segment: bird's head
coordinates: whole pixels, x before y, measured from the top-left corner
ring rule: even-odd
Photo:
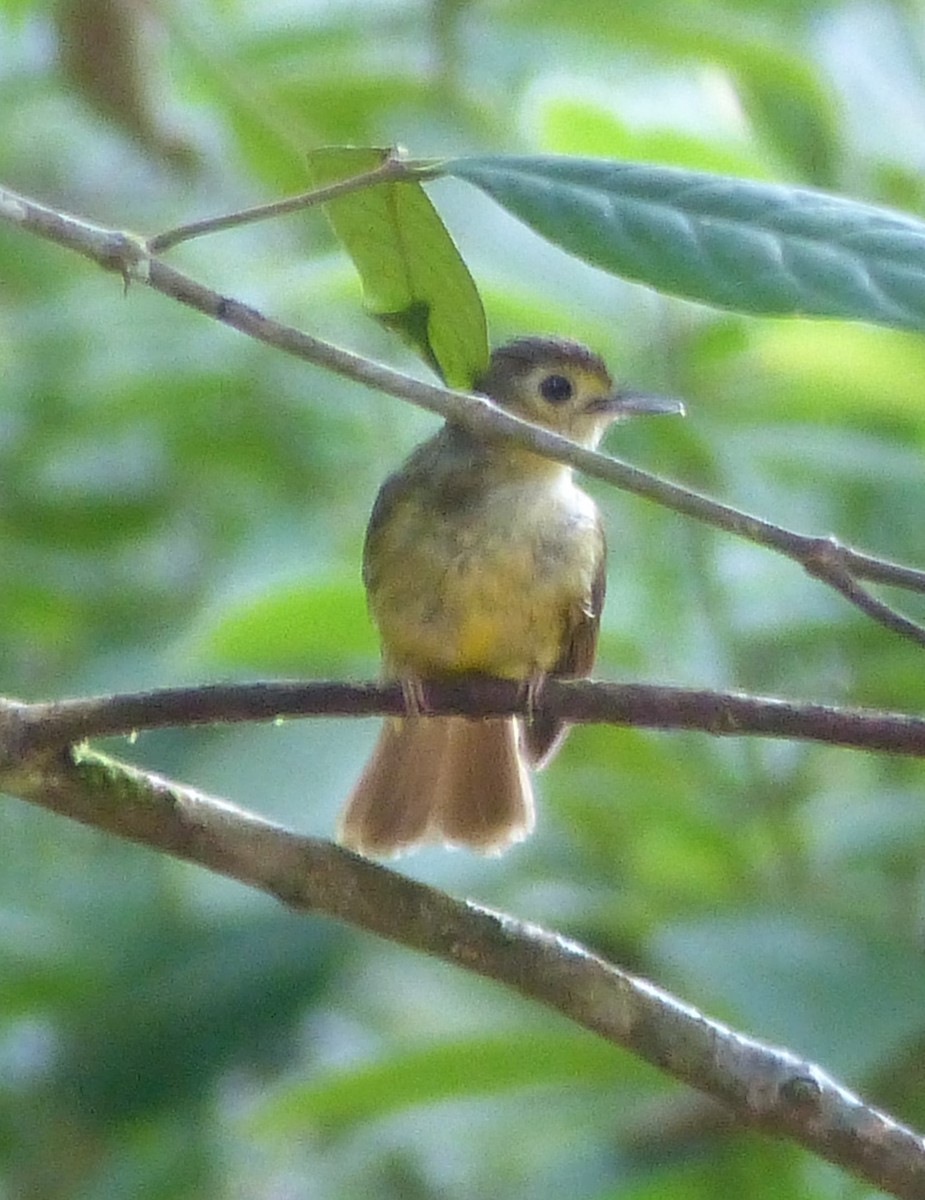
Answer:
[[[615,385],[602,358],[580,343],[566,339],[542,337],[522,337],[501,346],[493,352],[487,369],[477,381],[475,390],[486,395],[514,414],[591,448],[597,445],[606,428],[615,420],[641,413],[673,413],[684,412],[679,402],[657,397]]]

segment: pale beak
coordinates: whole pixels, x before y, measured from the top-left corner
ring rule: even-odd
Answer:
[[[682,401],[630,388],[618,387],[612,394],[602,400],[601,408],[612,413],[616,416],[653,415],[659,414],[684,416],[686,410]]]

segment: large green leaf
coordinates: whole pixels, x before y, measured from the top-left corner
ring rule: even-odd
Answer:
[[[440,171],[473,183],[549,240],[601,268],[667,292],[720,307],[771,315],[838,316],[915,329],[925,328],[925,223],[913,217],[820,192],[656,165],[576,158],[487,156],[455,159],[441,164]]]
[[[382,323],[401,334],[450,386],[469,389],[488,361],[486,320],[476,285],[443,223],[420,184],[403,182],[382,184],[342,196],[326,205],[329,219],[360,273],[367,305]],[[316,185],[337,181],[375,168],[390,152],[379,149],[332,147],[315,150],[309,157],[309,170]]]

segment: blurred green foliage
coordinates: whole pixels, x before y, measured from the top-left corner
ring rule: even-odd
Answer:
[[[46,1200],[269,1196],[479,1198],[861,1200],[870,1190],[792,1147],[670,1119],[684,1099],[671,1081],[499,989],[355,932],[292,916],[243,889],[8,800],[0,813],[0,1194]],[[414,156],[554,153],[622,156],[817,186],[922,212],[925,10],[917,1],[649,0],[586,7],[549,0],[382,0],[372,3],[84,0],[0,0],[0,177],[12,187],[87,217],[149,233],[307,188],[307,152],[327,144],[406,145]],[[434,420],[263,348],[138,288],[123,299],[117,281],[55,248],[0,227],[0,690],[30,699],[264,673],[373,675],[377,660],[357,571],[365,519],[379,482]],[[538,835],[500,861],[430,850],[402,864],[412,874],[575,936],[754,1035],[786,1042],[921,1128],[925,1034],[925,803],[921,764],[826,748],[589,728],[576,730],[543,780]],[[460,181],[428,187],[480,287],[495,342],[518,332],[557,332],[593,342],[623,379],[686,397],[688,421],[642,423],[613,434],[614,452],[777,521],[921,566],[925,419],[919,337],[851,324],[756,320],[669,300],[567,258]],[[592,484],[606,512],[612,563],[598,674],[919,711],[925,700],[919,652],[863,618],[788,562]],[[276,727],[152,734],[109,749],[323,836],[374,735],[374,723],[309,721]],[[363,312],[359,283],[319,212],[186,244],[171,259],[215,286],[315,332],[415,371],[421,364]]]

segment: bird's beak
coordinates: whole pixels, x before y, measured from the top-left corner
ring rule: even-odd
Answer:
[[[603,397],[599,403],[601,410],[612,413],[614,417],[655,414],[677,415],[684,416],[686,411],[683,401],[625,387],[618,387],[609,396]]]

